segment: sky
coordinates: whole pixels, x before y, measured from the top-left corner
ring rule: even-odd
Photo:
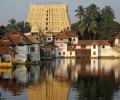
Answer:
[[[10,20],[12,18],[17,19],[15,20],[20,21],[24,20],[25,21],[27,17],[29,6],[29,2],[30,0],[0,0],[0,25],[5,25],[9,22],[7,21]],[[86,7],[93,3],[97,5],[98,7],[102,8],[106,5],[112,6],[111,7],[114,11],[116,18],[117,22],[118,20],[120,24],[120,0],[68,0],[69,2],[68,1],[69,14],[71,22],[72,23],[76,22],[77,21],[77,17],[75,17],[75,8],[76,10],[78,6],[81,5],[84,7]],[[34,3],[48,2],[53,3],[51,2],[58,3],[60,2],[61,3],[65,1],[66,0],[31,0]]]

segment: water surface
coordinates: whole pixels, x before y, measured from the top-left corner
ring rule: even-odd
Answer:
[[[6,68],[0,68],[0,100],[120,100],[120,60],[114,59],[115,60],[105,59],[91,59],[93,60],[87,59],[56,59],[54,60],[46,61],[42,61],[42,63],[38,65],[30,65],[26,67],[22,65],[17,65],[16,69]]]

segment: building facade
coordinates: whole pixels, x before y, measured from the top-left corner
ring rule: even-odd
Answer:
[[[37,36],[35,35],[30,34],[32,35],[25,35],[22,33],[15,30],[9,33],[6,33],[2,38],[0,41],[0,47],[9,47],[16,51],[18,53],[14,55],[15,57],[15,61],[18,62],[26,62],[24,61],[28,60],[28,58],[32,61],[40,61],[40,49],[39,40]]]
[[[62,3],[64,4],[32,4],[31,2],[29,9],[27,20],[27,22],[29,22],[31,24],[32,28],[31,32],[41,32],[39,31],[46,32],[44,33],[50,32],[54,33],[59,32],[61,31],[70,29],[70,22],[68,14],[68,8],[67,4]]]

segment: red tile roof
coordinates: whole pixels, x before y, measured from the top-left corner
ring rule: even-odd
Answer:
[[[65,34],[66,34],[70,37],[78,37],[76,33],[77,32],[73,32],[71,31],[69,32],[65,32]]]
[[[120,39],[120,34],[119,32],[115,38],[117,39]]]
[[[57,46],[52,42],[50,42],[41,47],[46,49],[49,48],[55,48],[59,46]]]
[[[17,54],[15,53],[17,52],[12,49],[8,47],[0,47],[0,55],[3,54]]]
[[[5,34],[0,41],[0,46],[8,46],[12,45],[25,44],[30,44],[33,42],[27,38],[24,34],[17,31],[13,31],[9,33],[7,33]]]
[[[54,36],[55,39],[67,39],[71,37],[78,37],[76,33],[77,32],[61,32],[55,35]]]
[[[110,45],[110,44],[108,40],[79,40],[78,44],[81,45],[95,45],[93,44],[102,45]]]
[[[68,39],[69,37],[67,34],[63,33],[59,33],[53,36],[55,37],[53,38],[58,39]]]
[[[77,49],[73,47],[71,47],[69,46],[67,50],[70,51],[74,51],[85,52],[92,51],[89,49]]]
[[[28,35],[27,38],[32,41],[32,43],[37,44],[41,43],[39,41],[39,37],[35,35]]]

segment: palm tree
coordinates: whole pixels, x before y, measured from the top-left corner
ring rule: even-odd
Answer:
[[[114,12],[110,6],[106,6],[102,9],[101,16],[102,14],[103,24],[104,30],[105,28],[107,32],[109,32],[111,27],[112,27],[112,24],[115,18]]]
[[[77,6],[79,7],[75,10],[76,14],[76,15],[80,20],[81,21],[84,15],[84,10],[83,6]]]
[[[86,17],[87,15],[90,19],[91,20],[96,20],[97,16],[98,17],[100,9],[99,11],[99,7],[98,7],[94,4],[92,4],[86,8]]]

